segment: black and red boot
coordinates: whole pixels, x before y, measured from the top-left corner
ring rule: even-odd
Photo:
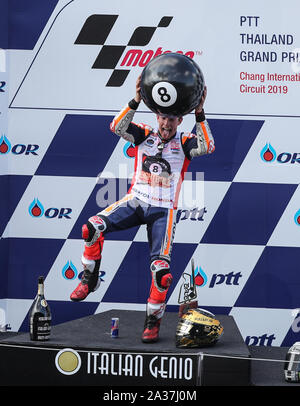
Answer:
[[[143,334],[142,335],[142,341],[145,343],[154,343],[158,341],[159,337],[159,333],[161,321],[165,310],[165,303],[151,304],[153,303],[147,303],[147,309],[145,321]]]
[[[85,242],[84,247],[84,252],[81,259],[84,269],[81,281],[74,291],[71,293],[70,298],[73,301],[83,301],[90,293],[95,291],[100,285],[99,271],[101,259],[101,255],[104,239],[102,232],[106,228],[104,220],[96,215],[90,218],[87,223],[82,226],[82,236]]]
[[[145,343],[153,343],[158,341],[159,337],[159,331],[160,327],[161,319],[156,319],[158,318],[153,315],[148,315],[150,316],[146,316],[146,317],[143,334],[142,337],[142,341]]]
[[[88,260],[82,256],[82,262],[84,266],[84,269],[81,281],[73,292],[71,293],[70,298],[73,301],[81,301],[85,299],[90,293],[95,291],[100,286],[99,270],[100,264],[100,260]]]

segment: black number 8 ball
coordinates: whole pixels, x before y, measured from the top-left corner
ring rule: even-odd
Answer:
[[[187,114],[200,104],[205,84],[203,73],[197,64],[190,57],[177,53],[167,53],[158,56],[150,61],[143,70],[141,76],[141,96],[147,107],[155,113],[170,116],[182,116]]]

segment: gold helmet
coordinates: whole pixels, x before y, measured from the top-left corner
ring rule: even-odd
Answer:
[[[191,348],[209,346],[214,345],[219,339],[223,333],[223,328],[219,320],[215,319],[215,315],[203,309],[197,308],[199,309],[189,309],[179,320],[176,331],[176,347],[184,348]]]

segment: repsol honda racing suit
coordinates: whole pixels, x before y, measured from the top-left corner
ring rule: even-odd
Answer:
[[[99,269],[105,233],[124,229],[143,224],[147,224],[147,232],[150,250],[150,268],[152,275],[152,282],[147,303],[146,318],[142,341],[147,342],[153,342],[157,340],[161,319],[164,313],[167,292],[172,280],[170,269],[171,252],[176,222],[176,209],[181,185],[185,173],[192,158],[213,152],[215,148],[213,137],[203,111],[196,116],[196,134],[179,132],[178,130],[172,138],[166,141],[161,138],[158,130],[143,124],[136,124],[132,121],[139,104],[133,98],[115,117],[111,124],[111,131],[135,145],[135,154],[134,175],[128,193],[121,199],[89,219],[82,229],[85,246],[82,260],[84,271],[81,282],[71,295],[71,299],[76,301],[85,299],[88,294],[97,288]]]

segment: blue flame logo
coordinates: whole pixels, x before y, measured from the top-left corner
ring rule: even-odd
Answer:
[[[124,145],[123,151],[124,155],[128,158],[134,158],[135,156],[135,147],[132,143],[128,142]]]
[[[33,217],[37,218],[41,217],[44,213],[44,208],[41,202],[36,198],[30,203],[28,210],[30,215]]]
[[[68,261],[62,269],[62,274],[64,278],[68,280],[72,280],[76,278],[78,274],[78,272],[76,266],[71,262],[73,261]]]
[[[0,154],[6,154],[10,152],[11,148],[11,144],[7,137],[3,134],[0,139]]]
[[[300,209],[295,213],[294,218],[294,220],[296,224],[296,225],[300,226]]]
[[[260,154],[261,158],[264,162],[272,162],[276,159],[277,155],[275,150],[270,143],[266,143],[266,144],[263,149],[262,149]]]
[[[201,267],[196,267],[194,272],[195,278],[195,284],[196,286],[201,287],[205,286],[207,282],[207,276],[204,271]]]

